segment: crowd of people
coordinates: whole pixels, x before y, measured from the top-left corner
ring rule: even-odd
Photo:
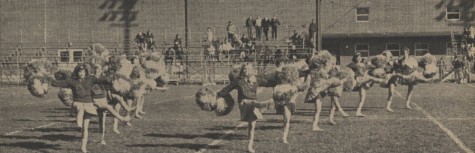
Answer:
[[[134,41],[137,46],[138,46],[139,50],[143,51],[150,50],[154,50],[156,47],[154,39],[154,37],[153,33],[149,32],[151,31],[149,29],[148,31],[144,33],[145,32],[140,32],[135,36]]]

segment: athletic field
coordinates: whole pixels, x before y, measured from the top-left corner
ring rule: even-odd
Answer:
[[[297,112],[292,118],[288,144],[282,143],[282,116],[273,114],[273,108],[265,114],[265,119],[257,123],[254,146],[257,152],[281,153],[310,152],[345,152],[349,153],[368,152],[380,153],[387,152],[423,152],[432,153],[473,152],[475,148],[475,84],[463,84],[443,83],[439,84],[420,84],[415,87],[412,110],[404,109],[407,86],[398,86],[397,91],[402,95],[395,95],[393,105],[394,112],[390,113],[385,110],[387,89],[374,87],[368,91],[368,98],[363,111],[366,117],[355,117],[355,110],[358,103],[358,92],[346,93],[340,100],[346,112],[352,116],[344,118],[336,111],[336,125],[330,125],[328,121],[329,107],[329,98],[325,98],[320,125],[325,131],[315,132],[311,131],[314,105],[302,103],[304,95],[300,97],[297,107]],[[112,133],[112,117],[107,119],[106,145],[100,145],[100,135],[95,117],[90,127],[88,151],[93,153],[140,152],[180,153],[191,152],[247,152],[247,136],[246,123],[239,122],[239,113],[237,106],[229,116],[218,117],[212,112],[204,112],[199,110],[194,101],[194,94],[201,86],[182,85],[178,86],[170,86],[170,90],[163,92],[155,91],[145,97],[144,119],[133,119],[131,127],[120,123],[120,135]],[[69,108],[64,106],[56,96],[58,90],[54,87],[45,98],[37,98],[30,95],[25,86],[2,86],[0,90],[0,152],[28,153],[33,152],[80,152],[81,136],[73,117],[69,117]],[[271,89],[265,89],[259,98],[263,100],[271,97]],[[217,90],[224,86],[219,85],[211,88]]]

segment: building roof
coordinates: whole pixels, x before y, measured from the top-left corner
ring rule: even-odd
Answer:
[[[383,36],[419,36],[423,35],[432,36],[450,36],[451,31],[458,33],[462,31],[465,24],[473,24],[475,20],[475,0],[384,0],[329,0],[327,1],[322,1],[322,29],[324,37],[361,37],[372,36],[376,37]],[[460,20],[446,20],[446,12],[447,6],[460,6]],[[369,8],[369,21],[365,22],[356,22],[356,8]]]

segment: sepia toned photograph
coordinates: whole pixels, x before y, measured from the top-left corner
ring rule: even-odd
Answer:
[[[474,153],[475,147],[475,0],[0,0],[0,153],[251,153]]]

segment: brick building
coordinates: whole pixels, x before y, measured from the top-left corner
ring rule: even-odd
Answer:
[[[73,42],[72,48],[82,48],[91,42],[104,42],[108,47],[121,49],[132,45],[126,43],[139,32],[148,30],[152,31],[160,44],[172,41],[175,34],[180,34],[184,38],[184,27],[185,15],[184,0],[101,0],[97,1],[59,0],[31,0],[27,1],[5,0],[0,0],[0,50],[2,54],[10,54],[18,45],[10,44],[22,42],[26,47],[29,42],[33,48],[40,48],[42,44],[50,52],[56,52],[58,48],[64,48],[64,42]],[[456,35],[461,35],[464,25],[472,23],[475,17],[474,0],[322,0],[322,14],[323,48],[327,49],[342,58],[342,64],[349,61],[347,57],[352,55],[356,52],[360,52],[364,55],[376,55],[387,48],[397,55],[404,46],[411,49],[413,55],[420,55],[426,52],[438,55],[446,55],[450,53],[451,31]],[[276,14],[282,24],[279,30],[279,38],[283,39],[289,37],[291,31],[295,29],[299,30],[302,24],[309,24],[312,18],[316,18],[315,0],[188,0],[189,28],[190,44],[198,46],[204,34],[206,27],[213,27],[217,36],[225,37],[225,28],[227,21],[233,21],[238,28],[238,32],[244,32],[244,21],[249,15],[265,17],[271,17]]]

